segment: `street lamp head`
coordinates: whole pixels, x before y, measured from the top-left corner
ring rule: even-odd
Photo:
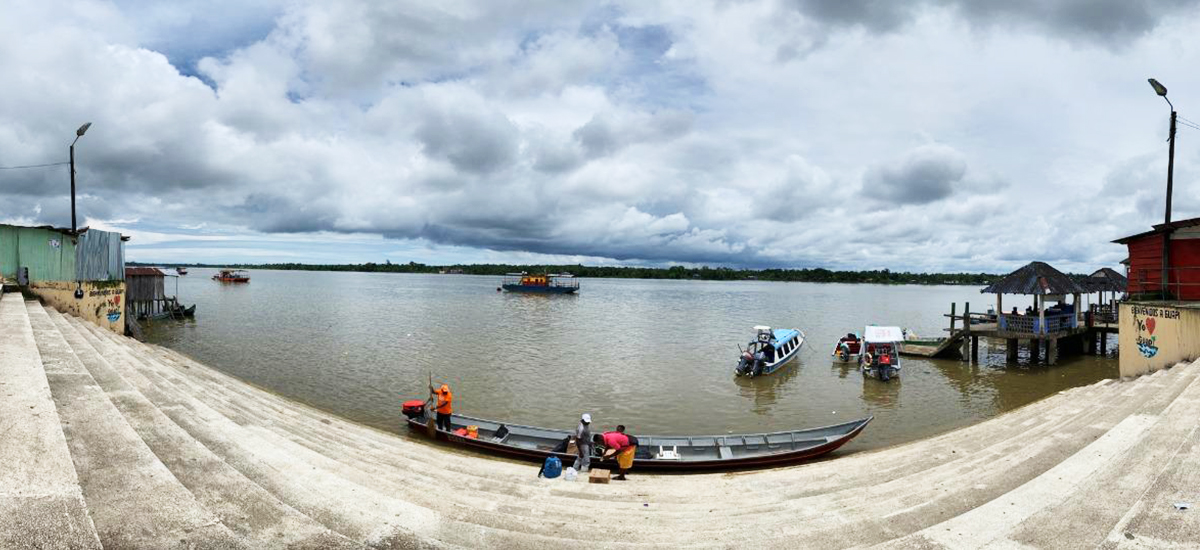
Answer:
[[[86,132],[92,124],[91,122],[87,122],[78,128],[76,133],[78,137],[82,137]],[[1164,91],[1159,95],[1165,95],[1165,88]],[[1152,81],[1153,84],[1153,78]]]
[[[1150,84],[1158,95],[1165,97],[1167,96],[1167,88],[1153,78],[1148,79]]]

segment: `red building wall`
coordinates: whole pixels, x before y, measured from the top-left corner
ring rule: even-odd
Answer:
[[[1129,262],[1129,281],[1128,292],[1131,294],[1160,292],[1161,288],[1163,235],[1159,233],[1150,235],[1128,242]],[[1171,239],[1168,280],[1169,290],[1181,300],[1200,300],[1200,239]]]

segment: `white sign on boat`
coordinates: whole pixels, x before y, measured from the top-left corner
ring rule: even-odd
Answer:
[[[899,342],[903,341],[903,332],[900,327],[892,326],[867,326],[864,330],[864,334],[863,341],[870,343],[876,343]]]

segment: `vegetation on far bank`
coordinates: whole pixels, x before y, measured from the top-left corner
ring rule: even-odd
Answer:
[[[262,264],[169,264],[187,267],[320,271],[411,273],[458,273],[476,275],[500,275],[517,272],[568,272],[579,277],[656,279],[737,280],[758,280],[804,282],[947,285],[986,285],[999,278],[997,274],[977,273],[922,273],[894,272],[889,270],[837,271],[821,268],[789,269],[738,269],[723,267],[704,267],[692,268],[681,266],[666,268],[570,265],[526,265],[480,264],[435,266],[413,262],[403,263],[386,263],[341,264],[266,263]],[[127,262],[128,265],[163,265]]]

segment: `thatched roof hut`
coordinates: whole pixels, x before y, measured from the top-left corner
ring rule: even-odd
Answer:
[[[1084,294],[1090,292],[1065,274],[1046,263],[1035,261],[1022,267],[981,290],[981,293],[1004,294],[1016,294],[1042,296],[1049,295]]]
[[[1093,293],[1105,292],[1125,293],[1128,287],[1128,279],[1116,271],[1110,268],[1103,268],[1094,272],[1083,281],[1083,286]]]

